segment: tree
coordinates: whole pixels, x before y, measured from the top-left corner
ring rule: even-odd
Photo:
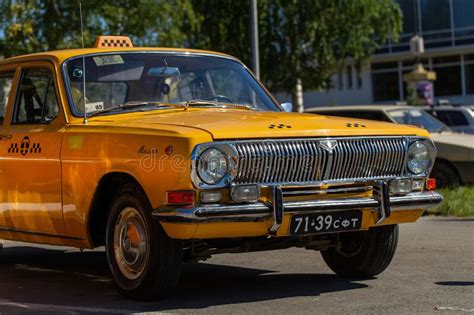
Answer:
[[[392,0],[260,0],[258,4],[259,22],[259,32],[262,80],[274,91],[279,91],[291,94],[297,111],[302,111],[304,105],[297,100],[296,93],[304,85],[306,89],[321,89],[330,87],[330,77],[343,63],[347,58],[353,58],[359,70],[361,65],[371,54],[377,46],[377,42],[384,42],[389,35],[396,41],[402,26],[402,16],[399,6]],[[227,52],[240,58],[247,64],[250,60],[248,24],[248,1],[193,0],[193,4],[197,14],[203,16],[202,33],[190,40],[194,46]]]
[[[401,10],[394,0],[258,0],[261,71],[262,81],[274,91],[285,92],[292,95],[296,110],[302,111],[303,105],[296,96],[303,86],[307,89],[322,89],[330,87],[330,76],[343,66],[345,60],[352,57],[358,69],[380,43],[390,36],[396,41],[402,25]],[[91,46],[96,35],[130,35],[136,45],[155,46],[192,47],[226,52],[239,58],[246,64],[250,63],[249,1],[212,0],[82,0],[85,10],[85,32],[86,46]],[[80,24],[77,0],[0,0],[1,11],[0,26],[4,30],[3,53],[5,57],[26,53],[65,48],[80,47]]]
[[[86,46],[91,46],[98,35],[116,35],[125,34],[132,37],[136,45],[161,46],[184,46],[186,42],[186,36],[182,29],[182,24],[186,23],[188,32],[196,30],[197,20],[189,0],[142,0],[138,1],[120,0],[83,0]],[[2,28],[4,32],[4,44],[3,53],[5,57],[34,52],[58,49],[81,47],[80,21],[79,14],[79,1],[57,0],[0,0],[3,13],[3,19]]]

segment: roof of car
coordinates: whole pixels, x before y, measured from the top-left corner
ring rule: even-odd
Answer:
[[[96,48],[74,49],[57,50],[30,54],[21,55],[1,60],[0,61],[0,66],[20,62],[33,60],[50,59],[56,60],[60,62],[70,58],[85,55],[101,53],[108,53],[139,52],[147,51],[152,52],[183,53],[207,55],[214,55],[237,60],[235,57],[222,53],[210,51],[182,48],[173,48],[151,47],[128,47],[126,48]]]
[[[313,112],[327,111],[352,110],[383,110],[406,109],[416,109],[416,108],[420,109],[420,107],[401,105],[389,105],[383,104],[385,105],[356,105],[334,106],[314,107],[306,109],[305,111],[310,113]]]
[[[438,105],[434,107],[434,110],[453,110],[474,109],[474,105]],[[432,107],[424,107],[424,109],[431,110],[433,109]]]

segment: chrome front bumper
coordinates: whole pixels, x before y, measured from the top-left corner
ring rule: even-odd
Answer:
[[[274,202],[265,203],[261,202],[246,204],[219,204],[199,205],[192,207],[167,207],[159,208],[153,211],[152,215],[156,218],[162,221],[175,222],[196,222],[194,223],[223,221],[238,222],[261,221],[272,217],[274,222],[269,231],[272,233],[276,232],[283,220],[283,214],[288,213],[314,213],[326,211],[342,211],[356,209],[371,208],[372,210],[380,213],[377,224],[381,224],[394,211],[400,211],[414,209],[420,209],[425,210],[442,202],[443,198],[439,193],[431,191],[412,193],[406,195],[389,197],[387,191],[383,187],[377,191],[374,191],[374,197],[361,197],[355,198],[295,201],[283,201],[281,190],[277,186],[273,191],[273,198]]]

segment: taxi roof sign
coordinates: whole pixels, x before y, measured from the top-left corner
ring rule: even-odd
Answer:
[[[127,36],[97,36],[96,39],[94,46],[96,48],[122,48],[133,47],[133,45],[131,39]]]

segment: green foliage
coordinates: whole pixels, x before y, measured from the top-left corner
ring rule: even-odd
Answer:
[[[464,187],[461,187],[450,189],[447,188],[438,190],[443,195],[444,199],[443,203],[439,206],[433,209],[429,210],[430,214],[440,215],[455,216],[465,217],[470,216],[474,216],[474,186],[468,186]]]
[[[368,58],[377,46],[376,38],[382,43],[390,34],[395,42],[402,28],[402,16],[399,6],[392,0],[258,0],[260,56],[262,79],[272,90],[290,93],[294,91],[298,79],[302,79],[305,89],[319,89],[329,87],[329,78],[346,58],[353,58],[359,68],[366,58]],[[248,64],[250,60],[250,36],[248,27],[249,15],[248,1],[213,0],[192,0],[196,13],[203,18],[201,33],[191,37],[190,42],[193,46],[226,52],[236,56]]]
[[[302,80],[305,89],[318,89],[330,87],[329,78],[342,64],[346,58],[353,58],[358,66],[377,48],[377,40],[382,43],[389,35],[396,41],[401,28],[401,12],[394,0],[258,0],[260,53],[262,80],[275,91],[293,92],[298,80]],[[96,35],[130,35],[136,45],[186,47],[201,48],[225,52],[236,56],[249,65],[250,61],[249,1],[212,0],[83,0],[86,21],[85,30],[86,46],[91,46]],[[64,48],[80,47],[80,28],[78,0],[0,0],[2,11],[0,26],[4,31],[3,53],[5,57],[27,53]]]
[[[157,46],[155,45],[179,47],[185,45],[187,35],[182,30],[182,25],[187,24],[187,31],[195,31],[198,20],[195,15],[189,0],[142,0],[138,1],[122,0],[83,0],[85,40],[86,46],[92,46],[97,35],[118,35],[123,34],[132,37],[136,45]],[[80,21],[79,14],[79,1],[63,0],[1,0],[3,23],[0,25],[4,31],[4,44],[3,53],[5,57],[34,52],[58,49],[81,47]]]
[[[323,0],[289,1],[281,0],[264,2],[269,7],[268,14],[265,18],[267,26],[262,28],[261,46],[266,57],[263,61],[263,68],[271,70],[264,73],[264,80],[269,82],[273,89],[289,92],[294,88],[297,78],[303,79],[305,88],[316,89],[328,87],[330,75],[339,67],[346,58],[353,58],[358,66],[371,55],[377,45],[374,38],[379,38],[382,43],[389,34],[393,34],[392,38],[396,40],[398,34],[401,30],[401,13],[398,5],[391,0]]]
[[[416,106],[425,105],[423,101],[419,98],[418,97],[416,93],[416,90],[412,88],[408,88],[407,91],[408,96],[406,100],[407,104],[407,105]]]

